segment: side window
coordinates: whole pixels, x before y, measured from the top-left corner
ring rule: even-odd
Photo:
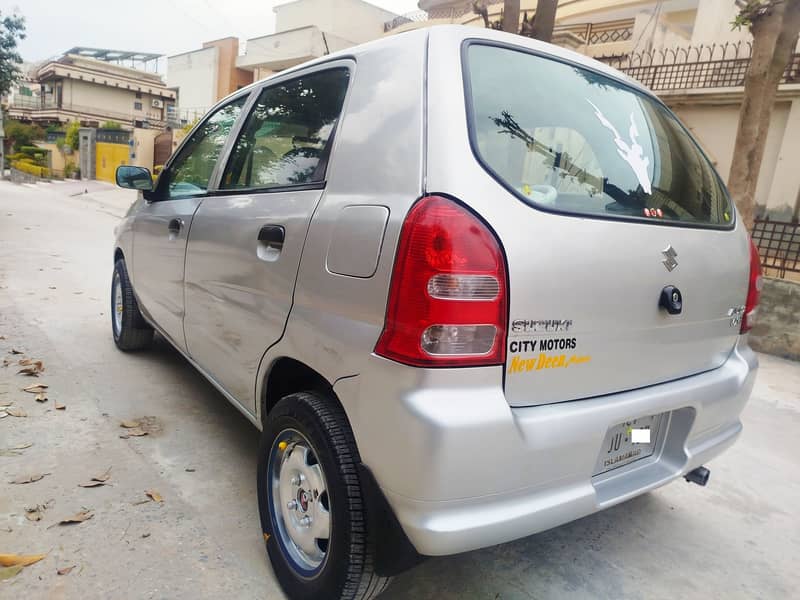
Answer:
[[[345,68],[337,68],[312,74],[263,89],[238,138],[223,176],[220,189],[267,188],[321,182],[324,178],[331,135],[340,116],[349,78],[349,71]]]
[[[247,99],[247,94],[218,109],[193,133],[191,138],[182,148],[166,175],[168,179],[162,188],[165,199],[171,199],[205,194],[215,165],[227,138]]]

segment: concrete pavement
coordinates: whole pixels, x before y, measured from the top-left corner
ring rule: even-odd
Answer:
[[[0,359],[43,359],[46,371],[37,379],[15,374],[14,364],[0,370],[0,405],[11,401],[28,416],[0,418],[0,553],[48,553],[48,557],[0,585],[0,598],[283,598],[264,553],[258,523],[255,489],[257,431],[174,351],[161,341],[151,352],[129,355],[118,352],[111,341],[108,298],[112,263],[113,226],[133,199],[130,193],[97,183],[76,182],[16,186],[4,182],[0,184],[0,337]],[[433,559],[397,578],[384,597],[391,600],[477,598],[782,598],[797,594],[800,578],[795,562],[800,551],[800,364],[764,356],[753,399],[744,413],[745,432],[732,450],[709,465],[713,475],[707,489],[679,482],[599,514],[517,542],[453,557]],[[120,420],[149,417],[150,435],[121,439]],[[19,388],[38,382],[49,384],[47,403],[40,403]],[[95,516],[81,524],[58,526],[57,522],[86,508]],[[111,467],[110,485],[93,488],[77,487]],[[22,485],[7,483],[21,476],[48,473],[41,481]],[[47,506],[40,521],[27,520],[25,507]],[[149,501],[144,490],[157,490],[164,502]],[[57,575],[57,569],[75,565],[68,575]],[[7,354],[12,348],[24,352],[20,357]]]

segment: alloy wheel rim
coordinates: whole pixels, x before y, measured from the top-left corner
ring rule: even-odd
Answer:
[[[276,536],[285,554],[300,575],[310,577],[320,571],[327,558],[331,535],[331,521],[330,502],[326,479],[315,450],[306,437],[294,429],[286,429],[273,442],[269,466],[270,504]]]

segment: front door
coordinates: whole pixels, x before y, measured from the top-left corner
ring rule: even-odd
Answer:
[[[177,348],[185,351],[186,345],[183,330],[184,298],[184,271],[186,244],[193,217],[207,193],[208,185],[225,141],[241,111],[247,95],[234,100],[214,112],[197,128],[162,175],[152,197],[137,215],[134,225],[133,285],[141,308]]]
[[[348,67],[340,63],[273,84],[262,90],[239,134],[215,195],[204,200],[195,215],[187,246],[185,331],[188,350],[193,359],[248,410],[255,411],[255,378],[263,353],[280,338],[292,304],[295,280],[310,219],[323,193],[325,170],[335,125],[340,115],[350,75]]]

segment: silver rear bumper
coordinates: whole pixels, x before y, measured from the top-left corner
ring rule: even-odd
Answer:
[[[758,359],[742,339],[726,361],[719,369],[664,384],[591,399],[521,408],[509,407],[502,393],[500,368],[431,370],[413,369],[374,357],[369,372],[337,383],[335,387],[351,420],[363,462],[370,467],[405,532],[421,555],[447,555],[518,539],[588,515],[665,484],[710,460],[732,444],[742,429],[739,416],[752,390]],[[591,476],[608,428],[631,418],[665,412],[671,416],[654,455],[599,476]]]

